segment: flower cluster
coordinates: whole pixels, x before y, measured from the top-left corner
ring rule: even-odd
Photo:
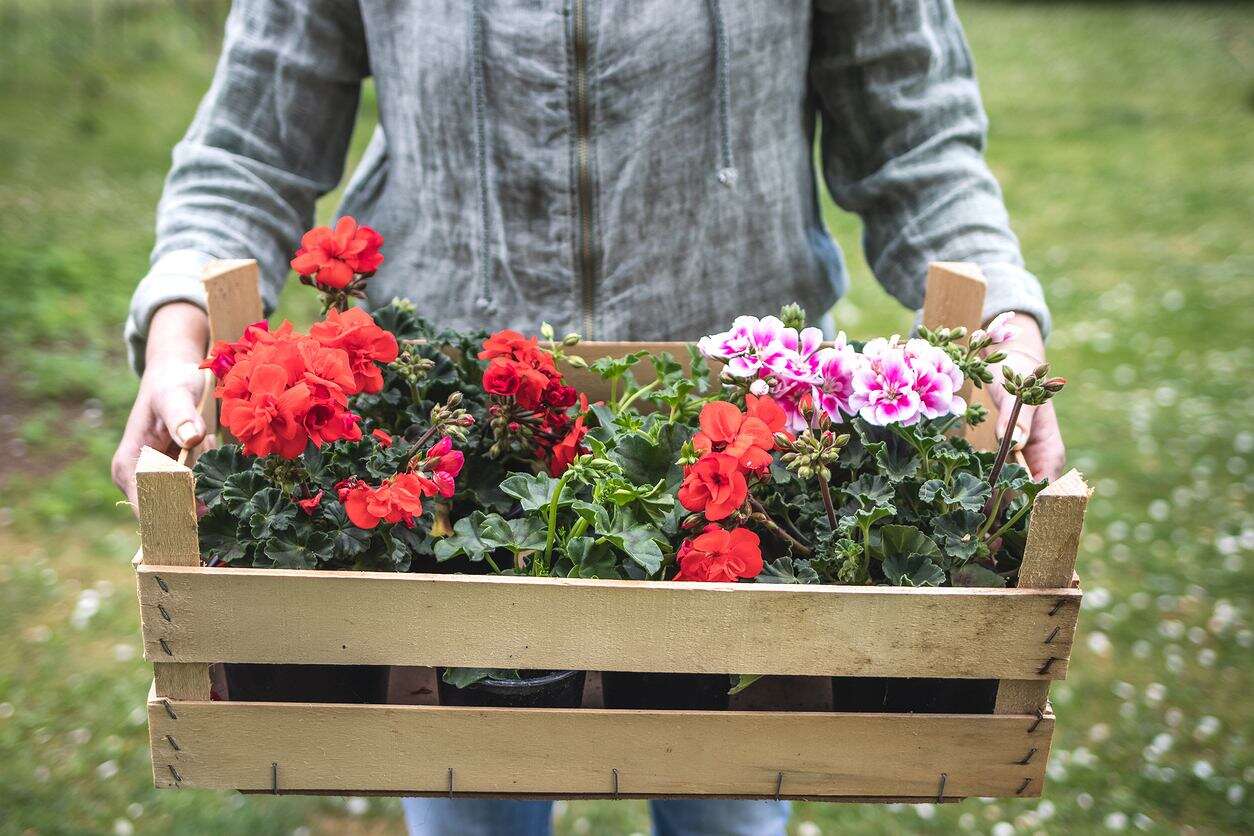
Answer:
[[[764,569],[759,536],[748,528],[738,527],[728,531],[714,524],[708,524],[702,533],[682,544],[676,555],[680,570],[673,580],[680,581],[717,582],[734,582],[740,579],[756,578]]]
[[[360,529],[372,529],[381,523],[401,523],[412,529],[416,518],[423,513],[423,498],[438,496],[450,499],[455,492],[455,479],[464,465],[464,453],[453,449],[451,437],[445,437],[420,457],[416,457],[409,470],[396,474],[376,486],[357,479],[343,481],[336,486],[337,494],[351,522]],[[390,446],[391,439],[379,439],[386,446]]]
[[[384,238],[369,226],[359,225],[353,217],[341,217],[333,230],[327,227],[315,227],[302,235],[301,244],[290,264],[291,268],[301,277],[323,289],[337,291],[351,289],[352,285],[373,274],[385,259],[380,251]]]
[[[379,328],[365,311],[351,310],[340,314],[334,310],[307,335],[296,332],[288,321],[272,332],[264,322],[249,326],[241,339],[233,343],[217,342],[201,367],[211,369],[220,382],[214,394],[221,399],[221,423],[241,442],[246,453],[257,456],[276,454],[287,459],[298,457],[311,441],[316,446],[339,440],[360,440],[359,418],[347,408],[350,395],[380,390],[382,382],[377,364],[390,362],[397,357],[397,342],[391,334]]]
[[[699,429],[691,443],[700,457],[686,468],[677,496],[682,506],[709,521],[702,534],[683,543],[677,554],[680,571],[676,579],[709,581],[756,577],[762,568],[758,536],[747,529],[738,527],[726,530],[715,524],[740,512],[748,500],[750,479],[763,477],[769,470],[775,445],[775,434],[783,432],[788,419],[784,410],[770,397],[748,394],[745,412],[725,401],[711,401],[703,407],[699,417]]]
[[[507,449],[521,449],[529,457],[544,463],[552,476],[559,476],[583,450],[582,441],[588,430],[583,424],[588,402],[573,387],[566,384],[552,354],[539,347],[537,338],[526,338],[514,331],[504,330],[491,335],[484,343],[478,357],[489,362],[483,376],[483,389],[495,399],[489,410],[496,441],[493,447],[494,455],[499,455]],[[571,418],[570,409],[578,403],[577,417]]]
[[[910,425],[920,420],[965,412],[966,404],[958,394],[963,384],[963,374],[948,352],[919,338],[902,342],[899,337],[871,340],[859,353],[840,332],[833,344],[822,345],[820,332],[816,328],[794,329],[773,316],[762,318],[739,316],[729,331],[701,338],[698,346],[704,356],[726,363],[725,373],[733,379],[747,380],[749,393],[772,395],[786,415],[788,428],[797,431],[807,426],[804,406],[813,402],[834,421],[843,422],[856,415],[874,425]],[[1000,337],[1005,323],[994,322]]]

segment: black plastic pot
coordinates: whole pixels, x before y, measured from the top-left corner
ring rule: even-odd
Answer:
[[[450,706],[565,708],[580,708],[587,671],[521,672],[523,678],[516,680],[488,678],[461,689],[445,682],[443,676],[444,668],[436,670],[440,704]]]
[[[727,710],[729,701],[730,677],[724,674],[650,673],[606,671],[602,673],[604,707],[611,708],[646,710]]]
[[[848,711],[902,713],[988,714],[993,712],[997,686],[997,680],[898,678],[833,677],[832,682],[834,711]]]
[[[339,703],[344,704],[387,703],[389,666],[333,665],[317,665],[228,663],[224,665],[229,700],[234,701]]]

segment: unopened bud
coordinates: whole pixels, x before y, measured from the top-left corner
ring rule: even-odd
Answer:
[[[774,443],[777,448],[782,450],[791,448],[793,440],[787,433],[781,432],[776,432],[773,437]]]
[[[1035,368],[1031,376],[1040,379],[1045,377],[1049,374],[1050,367],[1050,363],[1044,363]]]
[[[585,369],[589,366],[587,362],[584,358],[577,355],[572,355],[565,357],[566,362],[573,367],[578,368]]]
[[[554,329],[548,322],[542,322],[540,329],[540,333],[543,338],[547,340],[552,340],[554,337]]]
[[[449,407],[457,407],[463,402],[463,394],[460,392],[455,392],[450,395],[446,401],[446,405]]]
[[[1052,394],[1060,391],[1066,386],[1066,379],[1061,377],[1048,379],[1043,385],[1044,389]]]
[[[799,331],[805,327],[806,319],[806,314],[804,308],[795,303],[784,305],[781,310],[780,317],[785,327],[794,329]]]
[[[575,333],[568,333],[563,339],[562,344],[566,347],[572,347],[578,344],[581,338],[579,334]]]

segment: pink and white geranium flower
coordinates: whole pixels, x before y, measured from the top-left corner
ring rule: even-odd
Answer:
[[[916,374],[915,390],[920,398],[920,412],[924,418],[931,419],[953,414],[964,414],[966,407],[965,401],[957,394],[965,381],[961,371],[945,351],[918,338],[907,341],[905,348],[906,360]]]
[[[834,422],[843,422],[858,412],[852,405],[854,394],[853,378],[856,372],[866,365],[866,360],[847,344],[846,334],[842,331],[838,335],[832,346],[820,349],[815,356],[819,378],[813,388],[814,401]]]
[[[704,337],[697,344],[703,356],[724,362],[727,372],[736,377],[755,378],[749,386],[754,395],[771,395],[785,411],[790,429],[798,430],[806,426],[800,412],[800,401],[818,380],[816,354],[822,343],[822,332],[816,328],[794,329],[785,326],[779,318],[772,316],[762,317],[738,316],[729,331]]]
[[[853,393],[850,404],[865,421],[878,426],[893,424],[911,425],[920,417],[920,398],[914,388],[917,378],[916,372],[910,367],[903,348],[886,344],[875,345],[876,353],[865,366],[857,370],[853,376]]]

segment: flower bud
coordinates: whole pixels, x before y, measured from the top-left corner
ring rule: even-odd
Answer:
[[[565,357],[566,362],[572,367],[577,368],[585,369],[589,366],[587,362],[584,358],[577,355],[570,355]]]
[[[760,397],[769,393],[770,389],[770,385],[767,380],[759,378],[754,380],[749,387],[750,394]]]
[[[1066,386],[1066,379],[1061,377],[1056,377],[1048,380],[1043,384],[1043,388],[1048,392],[1052,394],[1060,391]]]
[[[780,317],[785,327],[794,329],[798,331],[802,330],[805,326],[806,320],[806,314],[804,308],[795,303],[791,303],[784,306],[781,310]]]
[[[463,400],[463,394],[460,392],[454,392],[446,399],[446,406],[451,408],[459,406]]]
[[[1045,378],[1049,373],[1050,367],[1050,363],[1043,363],[1034,369],[1032,376],[1038,379]]]
[[[575,333],[569,333],[563,338],[562,345],[566,347],[572,347],[578,344],[581,338],[579,334]]]
[[[551,324],[542,321],[540,328],[540,335],[547,340],[554,340],[554,330]]]

